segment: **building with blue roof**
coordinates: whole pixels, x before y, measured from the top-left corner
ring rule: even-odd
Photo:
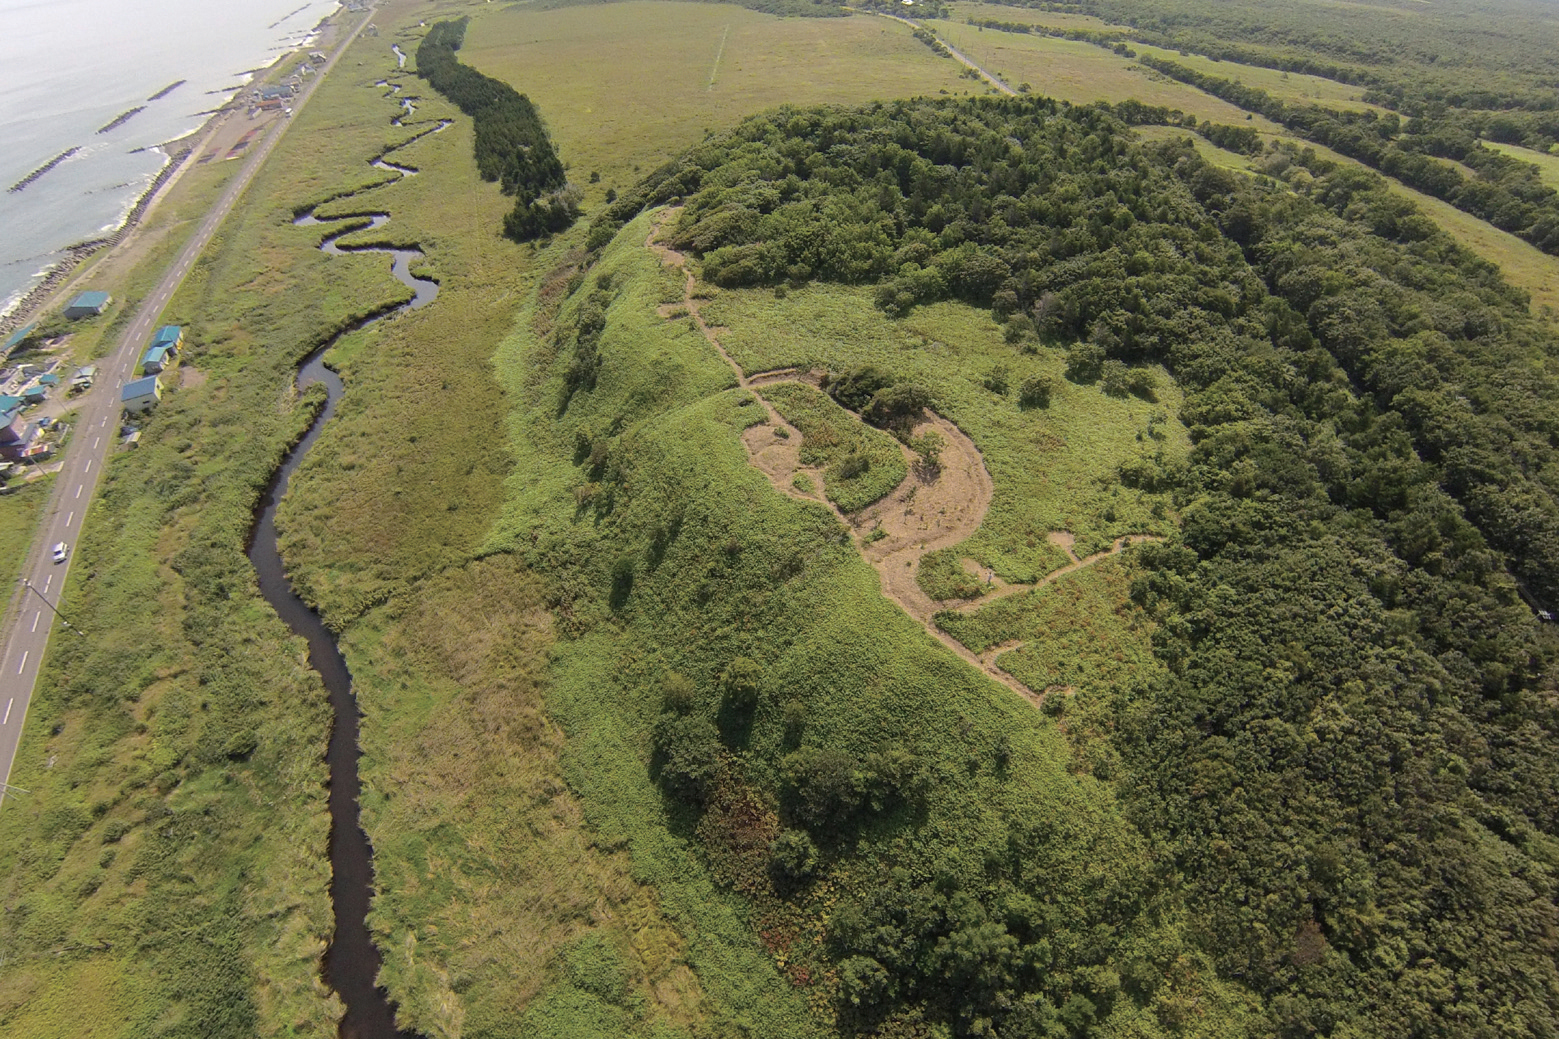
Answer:
[[[102,291],[85,291],[78,295],[65,309],[64,317],[74,320],[101,315],[112,301],[110,294]]]
[[[36,328],[36,324],[30,324],[13,333],[0,348],[0,355],[7,356],[19,346]]]
[[[173,325],[166,325],[158,329],[150,342],[154,346],[170,344],[177,349],[183,345],[184,331],[181,326]]]
[[[124,411],[134,414],[138,414],[153,409],[160,401],[162,388],[159,378],[154,374],[126,383],[121,393],[121,406]]]
[[[143,357],[141,364],[144,374],[155,374],[162,371],[177,359],[177,351],[169,344],[162,344],[151,347]]]

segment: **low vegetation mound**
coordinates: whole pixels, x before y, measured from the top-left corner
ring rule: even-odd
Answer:
[[[516,196],[515,206],[504,222],[504,234],[521,242],[566,229],[578,216],[578,195],[568,189],[565,171],[540,116],[530,99],[510,86],[460,63],[455,53],[463,42],[468,18],[437,23],[429,30],[417,50],[417,72],[473,119],[478,170],[485,180],[497,180],[503,193]]]

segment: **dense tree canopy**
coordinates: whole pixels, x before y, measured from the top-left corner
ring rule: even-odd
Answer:
[[[516,196],[515,209],[505,218],[505,234],[522,242],[568,228],[578,216],[577,200],[566,189],[566,174],[539,114],[530,99],[502,81],[487,76],[459,62],[455,54],[463,42],[467,19],[435,23],[417,50],[417,72],[473,119],[477,167],[483,179],[499,181],[503,193]]]

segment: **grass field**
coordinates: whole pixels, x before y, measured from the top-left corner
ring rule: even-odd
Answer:
[[[1106,49],[1084,42],[1031,35],[1004,33],[950,21],[936,21],[934,27],[947,43],[1016,89],[1026,82],[1034,93],[1077,103],[1104,101],[1113,103],[1131,99],[1195,115],[1198,119],[1233,125],[1251,124],[1262,130],[1279,129],[1258,115],[1247,121],[1246,112],[1224,101],[1156,73]]]
[[[959,22],[988,20],[1046,26],[1063,29],[1083,29],[1103,31],[1116,31],[1127,35],[1133,31],[1130,27],[1114,25],[1094,16],[1010,6],[1002,4],[959,2],[948,5],[948,20]],[[938,20],[934,24],[939,27],[942,23]]]
[[[1542,182],[1551,187],[1559,188],[1559,155],[1549,154],[1519,146],[1489,141],[1482,141],[1484,146],[1512,158],[1533,164],[1538,168]]]
[[[701,140],[707,131],[724,129],[748,114],[784,104],[848,103],[946,92],[960,95],[972,89],[955,62],[937,58],[901,24],[870,16],[816,19],[778,19],[731,5],[637,1],[536,11],[517,4],[479,17],[469,30],[462,60],[528,94],[540,107],[574,181],[585,187],[591,171],[603,178],[591,191],[592,200],[611,186],[621,190],[654,167]]]
[[[1142,54],[1174,62],[1202,74],[1226,79],[1260,89],[1287,103],[1303,105],[1312,104],[1340,110],[1387,112],[1384,108],[1366,102],[1361,98],[1366,88],[1302,73],[1293,73],[1214,59],[1204,56],[1133,43],[1132,48]]]
[[[1166,500],[1121,487],[1116,468],[1135,459],[1181,458],[1189,443],[1176,415],[1180,395],[1166,375],[1158,372],[1158,402],[1106,396],[1098,386],[1079,386],[1064,379],[1064,351],[1047,348],[1028,354],[1006,343],[989,313],[951,302],[918,308],[902,320],[891,320],[873,305],[871,290],[816,283],[777,300],[769,290],[724,290],[704,308],[708,321],[726,327],[721,341],[748,373],[792,366],[846,369],[867,363],[931,389],[938,411],[956,423],[978,446],[994,481],[995,496],[982,528],[953,554],[971,556],[1009,581],[1029,582],[1065,563],[1065,556],[1045,539],[1050,530],[1074,532],[1080,555],[1099,550],[1124,533],[1172,531]],[[1048,377],[1054,388],[1049,408],[1023,409],[1018,400],[1019,386],[1031,377]],[[994,392],[987,384],[1006,383],[1003,392]]]
[[[54,475],[29,482],[18,479],[12,480],[13,492],[0,497],[0,558],[5,560],[4,569],[0,574],[8,595],[22,575],[33,537],[54,482]]]

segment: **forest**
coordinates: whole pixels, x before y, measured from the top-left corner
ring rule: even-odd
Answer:
[[[1048,0],[999,0],[1007,5],[1094,16],[1112,24],[1131,27],[1142,42],[1230,61],[1311,74],[1372,88],[1373,100],[1412,115],[1447,109],[1553,111],[1559,89],[1553,75],[1551,57],[1559,29],[1552,8],[1538,0],[1514,0],[1496,5],[1482,0],[1452,0],[1431,6],[1385,3],[1342,6],[1309,0],[1277,6],[1239,1],[1215,4],[1180,0],[1080,0],[1075,4]]]
[[[1142,64],[1279,123],[1310,140],[1343,153],[1526,240],[1549,254],[1559,254],[1559,193],[1541,182],[1538,170],[1532,164],[1513,159],[1483,147],[1464,120],[1417,118],[1403,122],[1396,114],[1339,111],[1316,105],[1300,106],[1286,104],[1262,90],[1222,78],[1205,75],[1171,61],[1143,55]],[[1527,134],[1512,120],[1505,136],[1546,148],[1551,141],[1539,127]],[[1449,161],[1453,160],[1477,174],[1469,177]]]
[[[1222,976],[1258,994],[1267,1034],[1549,1035],[1559,1028],[1556,903],[1556,639],[1532,607],[1559,599],[1559,344],[1494,268],[1461,249],[1373,175],[1292,148],[1268,150],[1257,178],[1209,165],[1186,139],[1139,145],[1112,109],[1025,98],[896,102],[855,109],[789,109],[750,119],[656,171],[595,221],[588,242],[600,250],[642,209],[683,199],[674,235],[716,285],[800,286],[818,280],[875,286],[876,305],[892,316],[947,298],[990,309],[1015,351],[1066,350],[1069,378],[1081,384],[1156,361],[1180,383],[1194,446],[1184,465],[1135,467],[1122,481],[1172,488],[1182,536],[1142,550],[1132,602],[1156,623],[1152,652],[1163,668],[1110,687],[1107,732],[1128,814],[1150,845],[1151,870],[1078,900],[1049,856],[1049,822],[1006,826],[1005,849],[952,876],[905,849],[877,891],[838,906],[825,941],[840,1022],[861,1033],[908,1034],[906,1021],[939,1020],[959,1035],[1082,1036],[1107,1015],[1145,1006],[1172,1032],[1213,1011],[1165,1001],[1165,968],[1133,958],[1147,920],[1182,898],[1189,927]],[[748,774],[785,825],[767,868],[784,898],[805,893],[818,859],[917,816],[934,766],[903,747],[854,756],[824,746],[778,754]],[[734,663],[713,702],[667,687],[652,765],[667,794],[708,819],[730,725],[749,709],[751,682]]]
[[[474,120],[476,161],[483,180],[498,181],[503,194],[517,196],[514,208],[504,219],[504,234],[517,241],[528,241],[569,228],[579,215],[578,196],[568,189],[565,171],[538,112],[529,98],[502,81],[484,75],[459,62],[456,52],[463,42],[468,19],[437,22],[422,39],[417,51],[417,72]]]

